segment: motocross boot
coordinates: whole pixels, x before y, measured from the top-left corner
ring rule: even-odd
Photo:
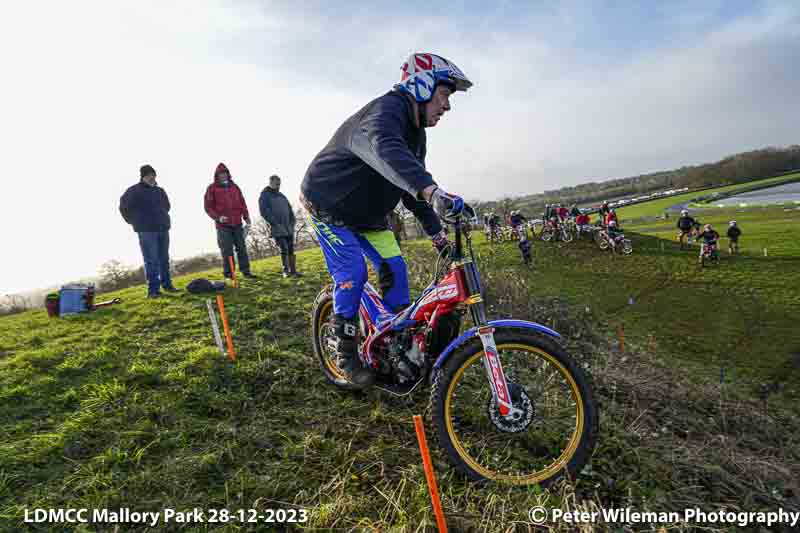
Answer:
[[[349,383],[359,388],[365,388],[371,386],[374,382],[375,376],[371,370],[363,367],[358,353],[357,334],[357,327],[355,322],[344,318],[339,315],[335,315],[333,320],[334,328],[334,334],[336,338],[335,353],[335,363]]]

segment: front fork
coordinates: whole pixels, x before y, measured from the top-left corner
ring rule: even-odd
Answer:
[[[476,301],[470,305],[470,312],[483,346],[484,355],[482,359],[488,382],[492,391],[492,395],[501,415],[505,417],[515,413],[519,410],[513,407],[507,380],[504,374],[494,338],[495,328],[489,326],[482,297],[482,291],[476,267],[470,260],[464,263],[464,272],[469,292]]]

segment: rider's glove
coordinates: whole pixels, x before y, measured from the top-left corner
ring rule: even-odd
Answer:
[[[432,237],[432,243],[434,247],[440,253],[451,245],[443,229],[438,233]]]
[[[452,218],[462,213],[464,206],[464,202],[461,197],[448,193],[438,187],[437,187],[431,195],[431,204],[438,215],[445,218]]]

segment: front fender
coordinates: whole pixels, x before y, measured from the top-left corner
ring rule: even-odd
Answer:
[[[497,320],[489,321],[488,325],[497,328],[521,328],[532,329],[556,338],[562,338],[558,332],[537,323],[521,320],[505,319]],[[440,368],[455,349],[460,345],[477,335],[477,328],[473,327],[450,343],[441,353],[434,364],[435,370]]]

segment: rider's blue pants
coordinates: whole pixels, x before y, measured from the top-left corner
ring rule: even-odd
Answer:
[[[334,313],[348,319],[353,319],[358,312],[362,291],[367,279],[367,269],[364,256],[368,258],[378,275],[379,285],[383,298],[389,309],[396,312],[410,303],[407,268],[394,235],[391,231],[387,230],[358,233],[343,227],[326,224],[313,217],[311,217],[328,269],[334,281]]]

